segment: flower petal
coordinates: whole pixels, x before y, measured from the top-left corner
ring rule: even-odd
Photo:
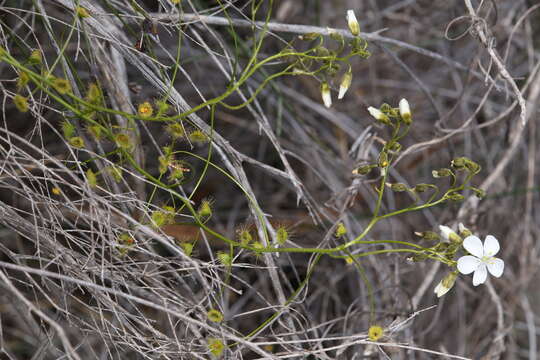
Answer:
[[[480,265],[481,264],[481,260],[473,256],[467,255],[460,258],[459,257],[457,264],[457,268],[459,272],[466,275],[471,273],[477,269]]]
[[[464,239],[463,244],[464,248],[471,254],[481,259],[484,255],[484,248],[481,240],[477,237],[473,235],[471,235]]]
[[[473,285],[476,286],[485,282],[487,278],[487,271],[485,263],[481,263],[475,271],[473,277]]]
[[[500,246],[498,240],[493,236],[492,235],[488,235],[485,240],[484,243],[484,255],[487,256],[493,256],[497,254],[500,249]]]
[[[501,259],[497,258],[493,258],[489,260],[487,264],[487,268],[490,274],[498,278],[499,277],[501,276],[504,270],[504,261]]]

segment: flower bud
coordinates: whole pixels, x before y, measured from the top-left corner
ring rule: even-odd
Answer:
[[[393,142],[390,146],[389,149],[394,152],[400,152],[402,148],[402,146],[401,144],[397,142]]]
[[[435,240],[439,240],[440,238],[438,234],[432,231],[427,231],[423,232],[415,232],[415,234],[425,240],[433,241]]]
[[[328,108],[330,108],[332,104],[332,102],[329,84],[327,82],[323,82],[321,85],[321,94],[324,105]]]
[[[372,116],[377,120],[385,124],[390,124],[390,120],[388,117],[388,116],[378,109],[374,107],[368,107],[368,109],[367,109],[371,116]]]
[[[352,80],[352,71],[350,67],[349,69],[343,76],[341,81],[340,86],[338,97],[338,99],[342,99],[349,88],[351,84]]]
[[[481,168],[481,166],[475,162],[471,160],[467,159],[465,163],[465,167],[472,173],[476,173],[480,172]]]
[[[320,36],[321,36],[321,34],[314,32],[310,33],[307,33],[299,36],[300,40],[307,41],[309,41],[314,40]]]
[[[350,31],[353,36],[358,36],[360,33],[360,27],[354,12],[354,10],[348,10],[346,16],[349,28]]]
[[[357,175],[366,175],[376,166],[374,165],[364,165],[357,168],[352,171],[352,174]]]
[[[456,233],[449,227],[448,226],[440,225],[439,228],[441,232],[441,234],[444,240],[456,243],[461,243],[462,241],[461,237]]]
[[[449,200],[457,202],[460,201],[464,200],[465,197],[463,195],[455,193],[448,195],[447,197]]]
[[[403,99],[400,100],[399,105],[399,109],[400,115],[406,125],[410,125],[412,122],[412,117],[410,108],[409,104],[407,100],[403,98]]]
[[[434,293],[439,297],[443,296],[445,294],[454,286],[457,275],[457,272],[450,272],[446,277],[442,279],[436,287],[435,286]]]
[[[487,195],[486,194],[485,190],[473,187],[471,187],[471,190],[476,194],[474,195],[479,198],[483,198]]]
[[[326,57],[330,56],[330,52],[326,47],[322,46],[318,46],[315,50],[317,56],[322,57]]]
[[[344,36],[341,34],[335,31],[333,31],[329,29],[330,32],[329,35],[332,40],[339,42],[344,42]]]
[[[464,169],[467,163],[468,158],[467,160],[465,157],[460,157],[452,160],[451,163],[452,167],[453,167],[459,170]]]
[[[408,189],[406,185],[402,183],[396,183],[392,184],[388,183],[386,184],[392,191],[397,192],[402,192],[407,190]]]
[[[432,172],[432,176],[435,178],[447,177],[452,175],[452,171],[450,169],[444,168],[440,168],[442,169],[434,170]]]
[[[413,188],[413,192],[414,191],[418,193],[421,193],[426,191],[431,187],[433,187],[433,185],[429,184],[420,183],[422,184],[418,184]]]
[[[468,237],[468,236],[472,235],[472,232],[461,223],[459,223],[458,227],[460,235],[464,238]]]

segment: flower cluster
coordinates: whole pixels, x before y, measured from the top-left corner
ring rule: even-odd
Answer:
[[[468,254],[461,256],[457,261],[456,265],[457,271],[452,271],[444,277],[434,289],[434,293],[439,297],[443,296],[452,288],[459,273],[466,275],[473,273],[473,285],[477,286],[486,282],[488,273],[497,278],[501,276],[504,270],[504,261],[494,256],[500,251],[500,246],[498,241],[494,236],[490,235],[486,236],[485,241],[482,243],[481,239],[474,235],[460,223],[459,226],[459,235],[449,227],[441,225],[440,228],[441,234],[444,240],[455,244],[460,244]]]
[[[369,56],[369,53],[359,45],[362,41],[360,35],[360,26],[353,10],[349,9],[346,14],[346,18],[350,33],[354,36],[354,37],[351,43],[352,47],[357,50],[360,48],[365,57]],[[352,67],[349,65],[348,69],[341,78],[339,88],[338,99],[343,99],[348,90],[351,85],[353,76],[352,73]],[[323,81],[321,84],[321,95],[324,105],[328,108],[332,106],[331,88],[327,81]],[[335,32],[333,32],[330,36],[338,40],[343,43],[343,36]],[[306,39],[310,38],[308,33],[301,38]],[[296,69],[296,73],[303,73],[303,71]],[[324,49],[323,52],[328,53],[328,49]]]

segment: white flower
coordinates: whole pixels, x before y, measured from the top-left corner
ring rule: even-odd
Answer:
[[[400,100],[399,105],[399,111],[401,116],[405,123],[410,123],[412,117],[410,108],[409,104],[407,100],[403,98],[403,99]]]
[[[359,24],[353,10],[348,10],[347,13],[346,17],[351,34],[355,36],[358,36],[360,32]]]
[[[500,277],[504,270],[504,261],[495,257],[500,248],[499,242],[494,236],[490,235],[487,236],[483,244],[479,238],[473,235],[466,237],[463,242],[463,246],[471,255],[462,256],[462,257],[458,259],[457,268],[461,273],[466,275],[474,272],[473,279],[473,285],[476,286],[485,282],[487,278],[487,272],[496,277]]]
[[[325,82],[324,81],[321,85],[321,94],[324,105],[328,108],[330,108],[332,104],[331,94],[329,84]]]

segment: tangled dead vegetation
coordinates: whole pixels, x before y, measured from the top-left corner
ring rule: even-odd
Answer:
[[[8,0],[0,2],[0,81],[2,117],[0,124],[0,357],[8,359],[516,359],[537,359],[540,303],[538,292],[538,244],[537,123],[540,98],[540,4],[526,0],[440,2],[420,0],[349,1],[249,0]],[[465,235],[497,235],[505,265],[504,274],[477,287],[453,270]],[[437,242],[439,225],[446,224],[457,231],[460,222],[459,240]],[[467,169],[466,186],[458,187],[454,174]],[[442,189],[447,177],[455,178],[446,194]]]

